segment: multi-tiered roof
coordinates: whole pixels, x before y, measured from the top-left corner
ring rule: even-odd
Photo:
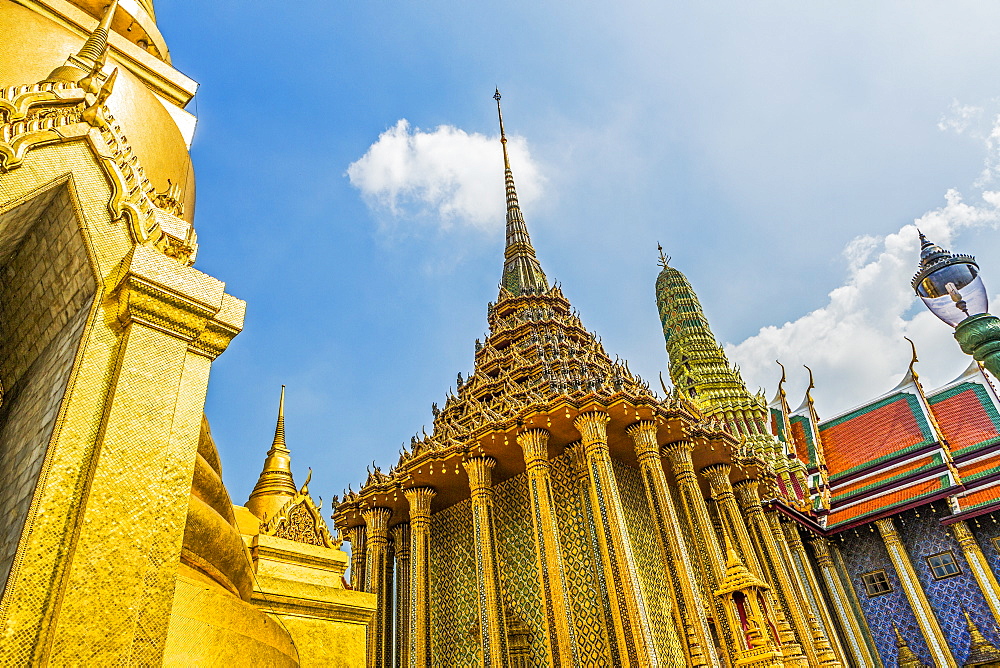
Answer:
[[[542,427],[551,432],[550,455],[560,453],[565,445],[581,438],[572,421],[581,412],[597,409],[610,413],[609,445],[615,457],[635,463],[634,449],[623,429],[639,419],[658,419],[662,443],[683,438],[712,441],[718,446],[707,456],[728,459],[727,449],[738,443],[719,423],[706,420],[691,403],[677,398],[661,399],[619,359],[610,359],[599,338],[587,330],[559,286],[550,284],[536,256],[517,198],[501,114],[500,118],[507,204],[504,266],[497,301],[488,305],[489,335],[475,344],[475,371],[466,379],[459,374],[455,393],[449,392],[442,406],[433,405],[433,429],[412,438],[387,474],[378,467],[371,471],[360,492],[349,491],[336,512],[337,527],[343,529],[360,523],[360,510],[373,504],[394,509],[392,523],[405,519],[407,512],[401,489],[426,485],[436,488],[435,511],[468,497],[469,489],[464,477],[456,475],[464,458],[485,453],[498,461],[493,476],[498,482],[524,471],[524,463],[514,435],[525,428]]]
[[[944,498],[953,498],[951,522],[1000,508],[1000,404],[996,392],[978,364],[974,361],[959,377],[935,391],[925,393],[912,364],[901,382],[887,393],[831,419],[820,421],[809,401],[790,413],[775,402],[771,406],[772,424],[778,438],[807,457],[814,516],[820,519],[827,532],[835,533]]]

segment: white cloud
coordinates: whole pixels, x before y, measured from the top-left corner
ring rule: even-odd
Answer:
[[[415,220],[431,224],[443,229],[460,225],[487,231],[503,230],[505,216],[505,193],[503,185],[503,164],[499,136],[488,137],[479,133],[470,133],[450,125],[442,125],[430,131],[412,127],[405,118],[381,134],[363,156],[349,166],[347,172],[351,184],[361,192],[367,204],[385,226],[399,220]],[[538,199],[544,183],[540,168],[532,159],[526,141],[519,136],[509,136],[508,147],[521,205],[529,205]]]
[[[793,321],[779,326],[768,326],[742,342],[725,346],[730,359],[739,365],[749,386],[773,388],[780,374],[774,360],[781,360],[795,377],[789,393],[796,400],[804,389],[805,374],[800,365],[807,364],[815,371],[817,407],[826,418],[888,391],[904,375],[910,351],[903,337],[908,336],[916,342],[921,362],[917,369],[935,385],[949,380],[971,361],[960,352],[951,329],[920,306],[916,306],[910,283],[918,261],[918,228],[933,241],[949,249],[962,229],[1000,225],[1000,192],[988,190],[979,192],[974,203],[967,202],[956,189],[946,192],[944,205],[901,227],[898,232],[881,237],[861,236],[848,243],[843,252],[847,265],[847,277],[844,283],[829,293],[827,304]],[[987,151],[987,165],[1000,164],[1000,120],[984,140]]]
[[[970,128],[971,125],[981,120],[985,111],[984,107],[973,105],[963,105],[957,100],[953,100],[949,107],[948,112],[942,116],[938,123],[938,128],[943,131],[953,131],[959,134],[963,133]]]

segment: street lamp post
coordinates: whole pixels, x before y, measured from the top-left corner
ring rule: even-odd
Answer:
[[[1000,318],[988,313],[988,296],[980,275],[979,267],[973,256],[964,254],[953,254],[928,240],[923,234],[919,232],[921,243],[919,270],[910,282],[916,293],[933,314],[956,329],[954,335],[962,350],[980,362],[996,377],[1000,377]]]

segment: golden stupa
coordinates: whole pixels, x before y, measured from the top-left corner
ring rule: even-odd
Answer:
[[[364,661],[366,628],[375,606],[374,596],[344,586],[348,558],[307,490],[294,484],[284,432],[284,391],[274,441],[247,507],[233,504],[222,481],[220,461],[203,408],[211,363],[242,328],[245,303],[225,292],[225,284],[191,267],[198,249],[193,225],[194,177],[188,150],[197,119],[185,109],[197,84],[173,68],[150,0],[1,0],[0,5],[0,252],[0,501],[5,509],[0,525],[0,665],[169,665],[352,666]]]

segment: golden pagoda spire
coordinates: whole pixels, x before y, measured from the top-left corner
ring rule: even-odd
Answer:
[[[46,80],[48,81],[76,82],[89,73],[102,68],[106,57],[112,21],[118,6],[119,0],[111,0],[97,26],[87,39],[84,45],[77,54],[68,58],[65,64],[55,69]]]
[[[970,636],[970,648],[969,655],[966,661],[966,665],[994,665],[1000,658],[1000,651],[987,640],[972,619],[967,609],[963,607],[963,613]]]
[[[925,668],[925,665],[913,651],[906,642],[895,623],[893,623],[893,629],[896,637],[897,659],[899,668]]]
[[[497,103],[504,162],[507,209],[506,220],[506,246],[504,255],[505,261],[501,285],[516,296],[527,293],[538,293],[548,290],[548,281],[536,257],[518,201],[507,149],[507,145],[500,103],[501,96],[497,88],[494,97]]]
[[[285,385],[282,385],[277,421],[272,445],[267,454],[262,471],[246,505],[247,509],[263,520],[274,515],[290,499],[296,495],[297,489],[294,483],[290,466],[290,452],[285,443],[284,404]]]

